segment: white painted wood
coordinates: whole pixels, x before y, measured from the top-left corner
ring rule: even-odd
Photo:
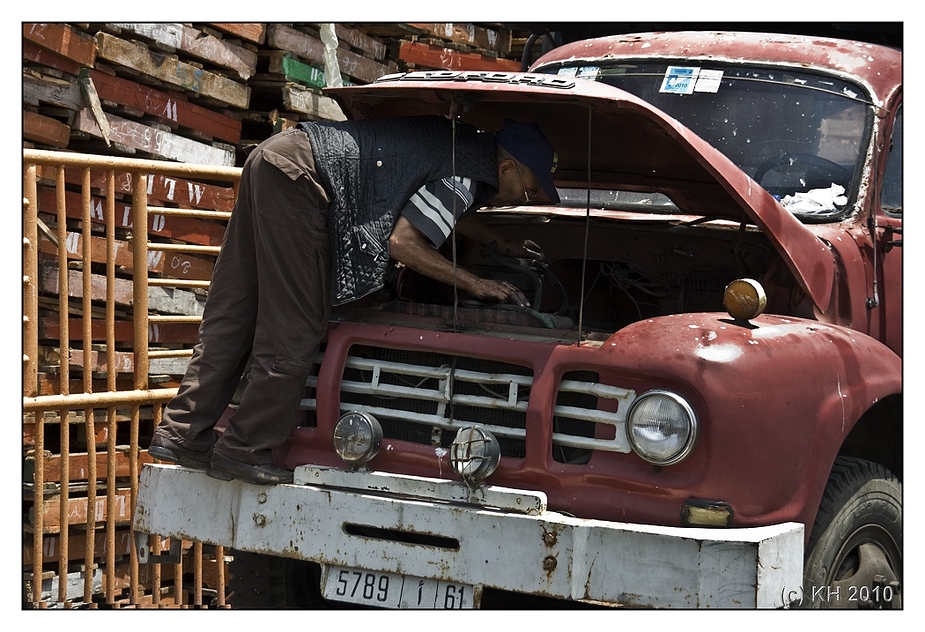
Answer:
[[[283,89],[283,105],[288,110],[308,114],[315,120],[320,119],[338,121],[347,120],[340,106],[333,99],[293,83],[287,83]]]
[[[110,138],[113,142],[158,156],[187,163],[234,167],[235,163],[235,152],[232,146],[217,147],[199,142],[162,130],[107,113],[106,117],[110,125]],[[88,108],[84,108],[77,114],[72,125],[73,129],[101,138],[103,135]]]
[[[142,44],[121,39],[104,32],[97,32],[96,37],[99,58],[127,67],[174,86],[208,97],[216,99],[233,107],[248,108],[251,91],[249,87],[179,60],[175,55],[164,55],[150,50]]]
[[[215,37],[187,25],[176,23],[115,23],[111,25],[123,31],[147,38],[166,46],[188,53],[200,59],[235,71],[242,80],[247,80],[256,71],[257,57],[256,52]]]

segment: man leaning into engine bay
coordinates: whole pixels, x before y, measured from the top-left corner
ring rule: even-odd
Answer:
[[[273,451],[283,443],[296,423],[300,397],[314,357],[326,333],[331,308],[361,298],[381,288],[391,259],[438,282],[454,285],[476,299],[526,306],[524,294],[510,282],[485,279],[455,266],[437,250],[454,230],[482,245],[495,243],[498,254],[542,259],[542,250],[533,242],[511,243],[501,239],[473,213],[480,207],[531,203],[541,194],[554,204],[560,201],[551,177],[558,158],[538,125],[506,120],[496,135],[437,116],[393,119],[303,123],[261,142],[248,157],[243,168],[237,199],[214,270],[197,342],[177,395],[167,404],[148,451],[156,459],[199,469],[216,478],[262,484],[291,483],[292,472],[273,463]],[[251,369],[237,409],[220,435],[213,430],[237,390],[247,359]]]

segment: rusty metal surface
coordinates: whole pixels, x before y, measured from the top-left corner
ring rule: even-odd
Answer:
[[[287,464],[292,467],[305,463],[338,465],[329,441],[340,412],[342,371],[353,345],[382,346],[415,352],[481,357],[534,368],[534,379],[525,413],[536,441],[526,442],[524,459],[504,459],[492,478],[493,484],[522,489],[541,489],[548,494],[550,508],[565,508],[575,515],[650,524],[679,524],[679,508],[688,498],[720,498],[751,510],[737,513],[737,525],[756,525],[791,520],[811,523],[818,501],[813,495],[827,479],[830,460],[856,419],[875,402],[901,391],[901,360],[876,341],[854,331],[790,317],[763,314],[746,325],[733,323],[727,314],[694,312],[638,321],[618,331],[599,344],[563,345],[553,341],[510,336],[458,333],[384,323],[341,323],[329,332],[325,356],[337,370],[319,371],[316,393],[317,427],[296,428],[288,442]],[[595,452],[590,469],[551,464],[549,455],[553,434],[550,411],[557,387],[554,377],[563,367],[593,367],[612,385],[632,384],[639,393],[662,386],[669,371],[676,391],[709,412],[709,427],[723,430],[702,433],[697,448],[686,461],[654,473],[615,453]],[[451,471],[446,456],[438,457],[434,446],[396,440],[396,450],[382,449],[371,465],[375,470],[447,478]],[[793,442],[793,437],[822,432],[840,434],[823,442]],[[762,451],[738,449],[760,440]],[[780,467],[780,454],[788,454],[788,468]],[[787,393],[787,398],[766,398],[765,393]],[[730,487],[730,480],[749,483]],[[749,423],[743,423],[743,410],[748,412]],[[709,394],[711,407],[702,401]],[[857,372],[864,366],[864,380]]]
[[[137,493],[137,478],[143,463],[152,461],[145,448],[164,404],[175,394],[176,388],[159,388],[149,380],[147,359],[158,352],[148,349],[149,323],[176,322],[177,318],[148,316],[148,275],[144,273],[150,249],[217,254],[218,249],[176,244],[159,246],[149,241],[145,228],[152,208],[161,214],[227,221],[229,212],[152,207],[148,204],[146,178],[153,174],[194,177],[236,185],[241,169],[202,166],[25,149],[23,157],[23,457],[30,467],[24,470],[23,502],[32,504],[24,525],[23,606],[35,608],[164,607],[226,607],[224,549],[185,542],[180,564],[154,568],[140,568],[131,539],[131,513]],[[106,357],[106,366],[115,367],[117,317],[116,280],[121,273],[116,263],[116,199],[115,172],[132,173],[132,260],[132,305],[134,371],[129,381],[120,380],[114,370],[98,376],[65,360],[50,368],[41,358],[51,344],[61,360],[98,353]],[[63,246],[69,239],[68,230],[82,237],[78,252],[56,249],[58,285],[54,295],[41,292],[39,277],[40,240]],[[54,188],[54,226],[38,218],[38,168],[52,169],[53,181],[43,180],[41,186]],[[60,332],[58,340],[39,339],[39,307],[55,313]],[[91,287],[91,272],[106,280],[102,306],[86,291],[69,298],[68,284]],[[172,288],[207,287],[207,282],[161,277],[149,285]],[[65,213],[66,191],[79,191],[80,215],[71,218]],[[105,246],[102,263],[91,249],[91,233],[95,239],[101,226]],[[91,191],[98,197],[102,186],[102,214],[92,217]],[[65,167],[80,170],[79,182],[65,182]],[[170,544],[154,537],[152,549],[157,552]],[[195,323],[201,319],[192,315],[181,320]],[[102,334],[92,332],[102,320]],[[77,328],[70,319],[82,318]],[[190,352],[174,349],[173,356]]]
[[[576,518],[551,511],[519,513],[437,498],[406,498],[387,489],[375,490],[381,481],[362,472],[344,472],[343,478],[356,478],[364,493],[341,489],[342,479],[323,484],[259,486],[236,481],[219,481],[201,472],[176,466],[146,465],[141,475],[136,530],[205,541],[236,549],[341,566],[511,590],[521,593],[615,605],[669,608],[783,608],[782,588],[801,582],[804,526],[792,522],[747,529],[698,529],[643,525]],[[407,542],[393,533],[415,535],[421,543]],[[426,491],[434,482],[425,480],[414,489]],[[518,490],[506,490],[514,498]]]

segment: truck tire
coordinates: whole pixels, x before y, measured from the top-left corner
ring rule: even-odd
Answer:
[[[901,608],[902,554],[902,486],[895,476],[881,465],[857,458],[838,457],[833,466],[809,539],[805,563],[802,608]]]
[[[229,566],[230,575],[228,600],[233,609],[295,609],[316,608],[323,605],[318,590],[318,580],[314,576],[312,565],[307,562],[274,556],[235,550]]]

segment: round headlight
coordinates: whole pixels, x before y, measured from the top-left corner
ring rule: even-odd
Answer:
[[[450,449],[450,463],[463,480],[471,484],[481,482],[493,473],[499,465],[501,453],[499,443],[492,433],[477,426],[471,426],[459,429]]]
[[[752,279],[743,278],[734,281],[727,285],[724,291],[723,303],[726,310],[736,320],[748,320],[756,317],[762,313],[767,305],[767,297],[764,289],[758,281]]]
[[[643,394],[634,401],[627,415],[627,434],[632,448],[641,458],[656,465],[668,465],[680,462],[690,454],[695,442],[698,428],[696,416],[688,402],[679,395],[667,391],[655,390]]]
[[[376,456],[382,442],[383,432],[380,423],[371,415],[364,412],[348,412],[341,417],[334,428],[334,436],[333,440],[335,449],[342,459],[356,466],[362,465]]]

